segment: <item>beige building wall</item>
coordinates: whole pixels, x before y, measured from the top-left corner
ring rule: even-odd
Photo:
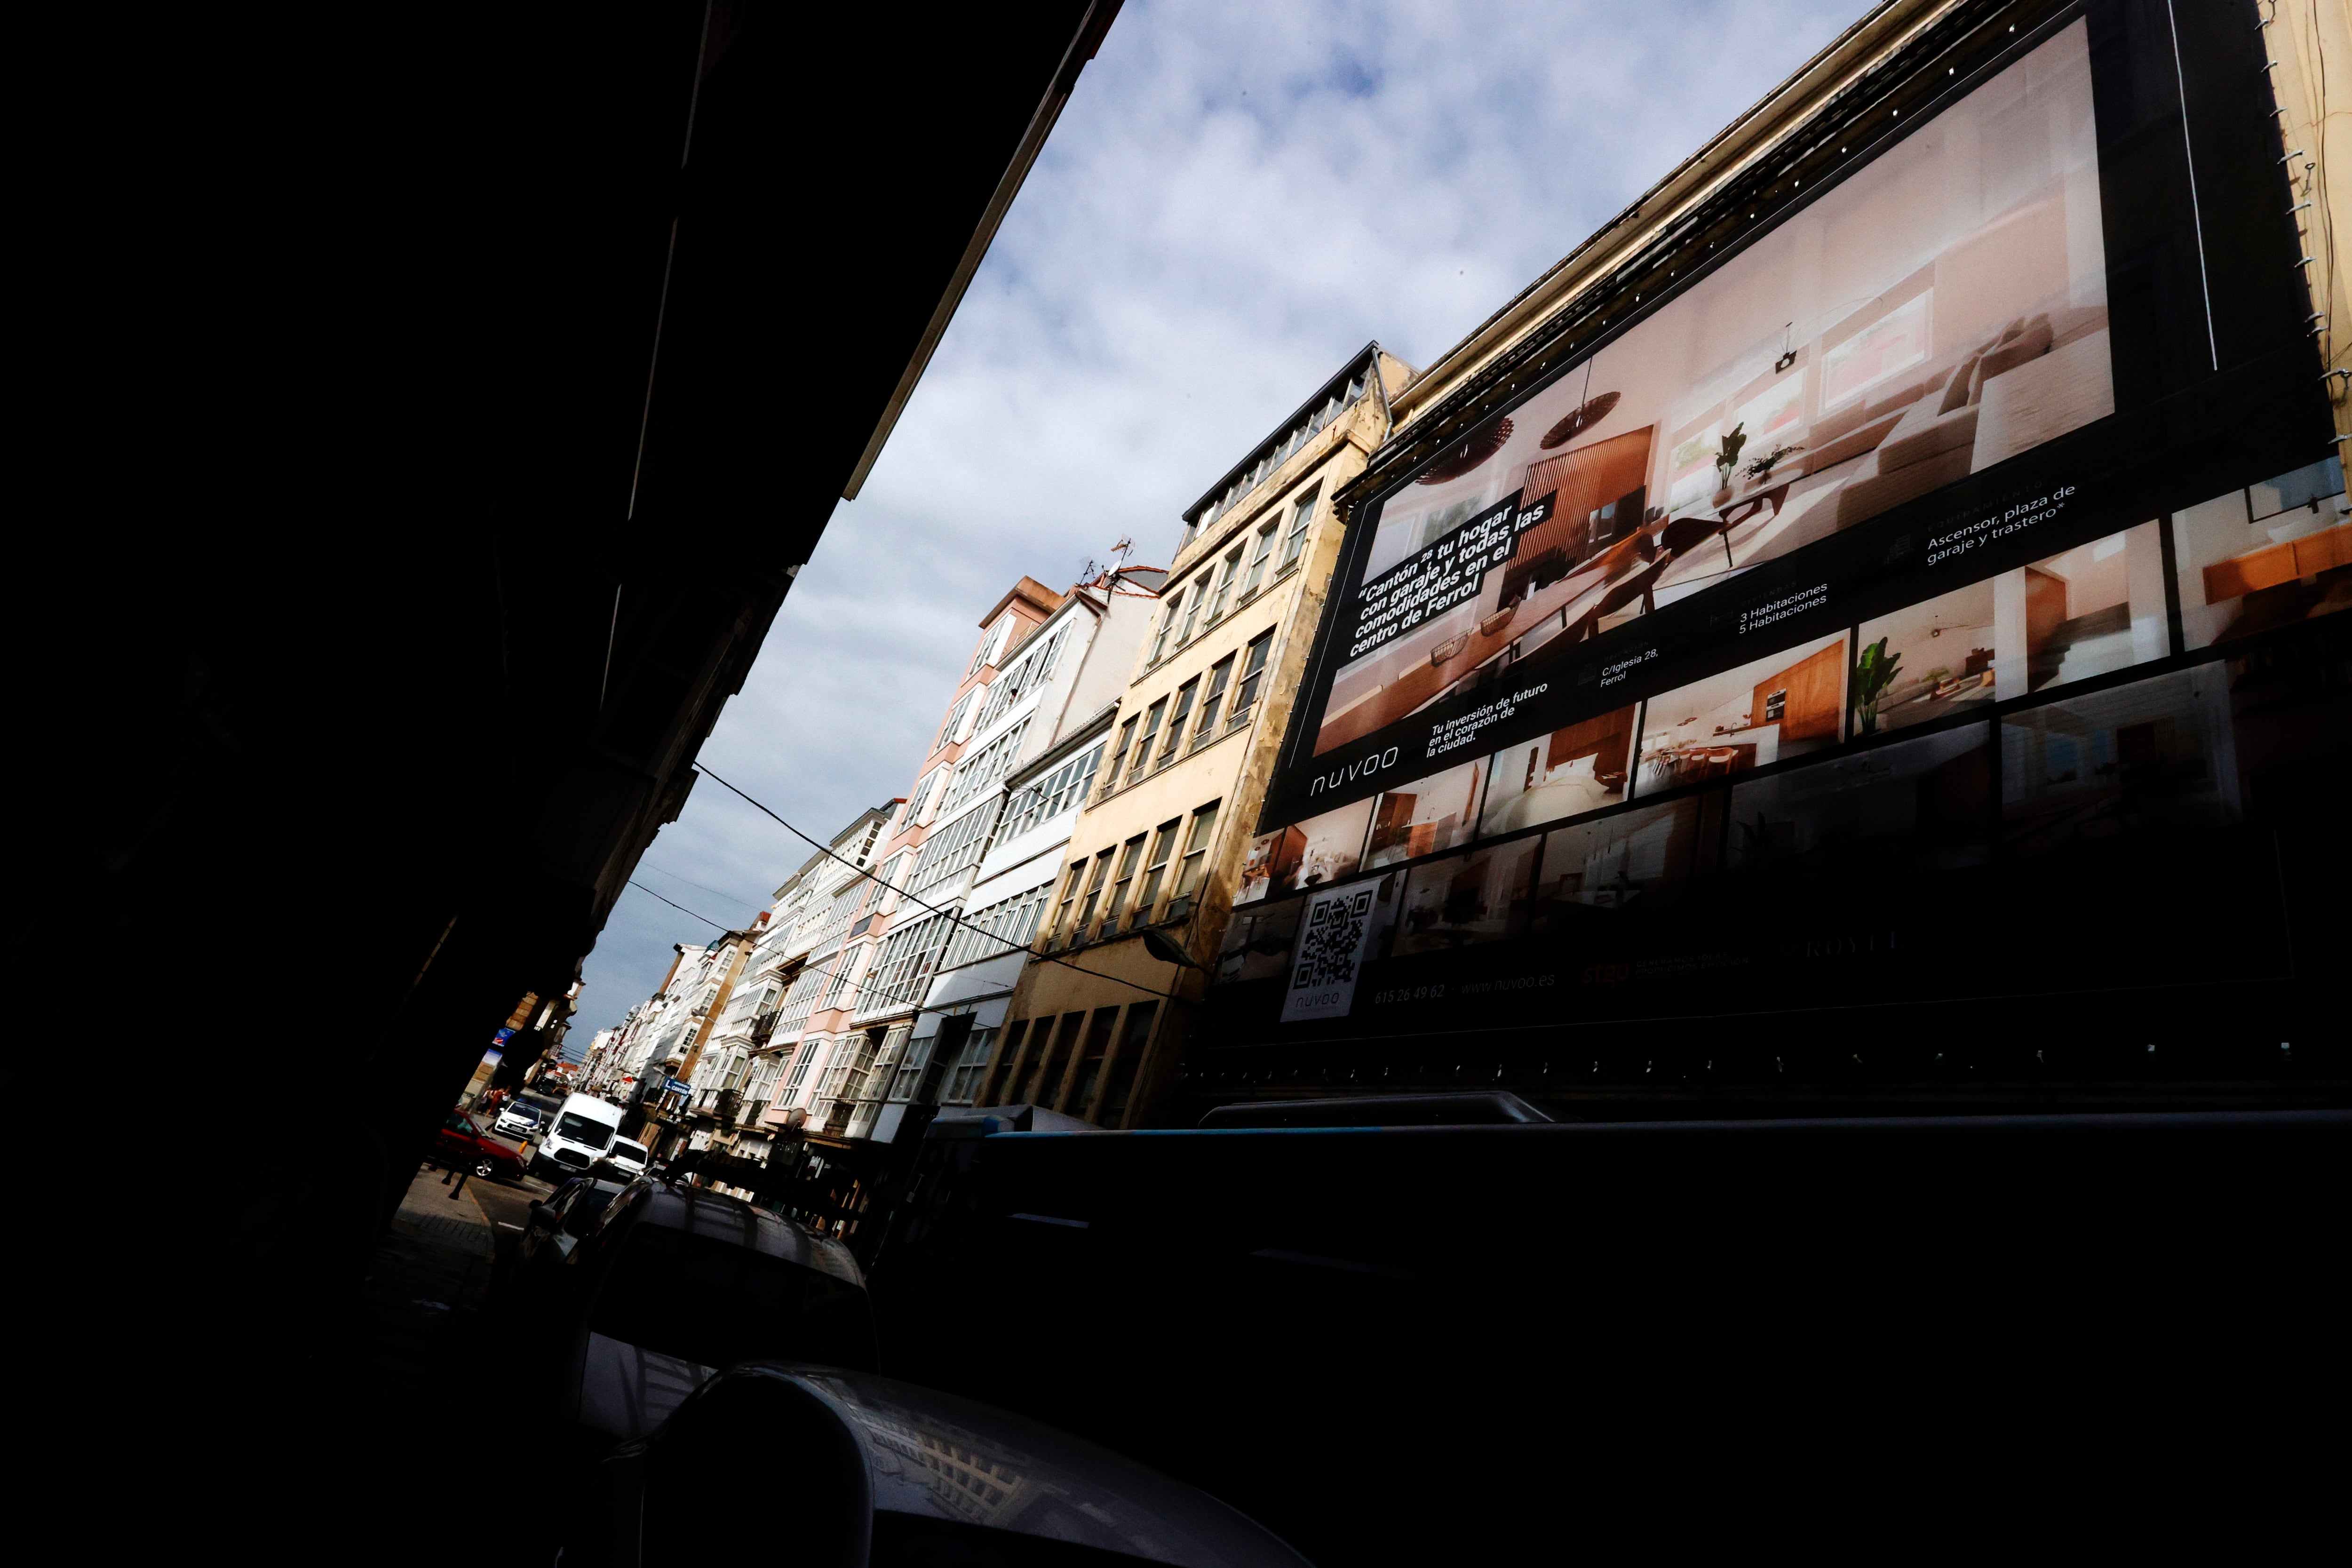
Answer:
[[[2352,434],[2352,258],[2341,240],[2352,217],[2352,6],[2344,0],[2274,0],[2262,8],[2269,23],[2263,32],[2280,115],[2305,255],[2312,258],[2305,268],[2323,363],[2328,369],[2339,456]]]
[[[1331,385],[1362,390],[1324,424],[1318,395],[1192,510],[1153,625],[1127,681],[1094,798],[1075,826],[1045,926],[1015,990],[978,1103],[1036,1103],[1107,1126],[1142,1126],[1179,1067],[1195,1001],[1220,940],[1342,538],[1331,500],[1389,435],[1389,399],[1411,379],[1412,368],[1371,344]],[[1147,931],[1172,956],[1155,956]]]

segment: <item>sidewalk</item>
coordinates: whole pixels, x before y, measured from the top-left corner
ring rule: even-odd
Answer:
[[[423,1169],[412,1182],[393,1221],[390,1237],[412,1242],[456,1248],[479,1262],[483,1282],[495,1255],[493,1226],[469,1191],[459,1194],[453,1178],[449,1185],[442,1184],[446,1173]],[[473,1287],[478,1298],[480,1286],[478,1282]]]
[[[505,1426],[488,1403],[487,1369],[478,1363],[480,1308],[494,1258],[494,1229],[470,1192],[441,1185],[442,1171],[419,1171],[374,1255],[351,1313],[310,1366],[304,1391],[280,1426],[266,1468],[283,1483],[259,1525],[261,1556],[315,1562],[323,1543],[358,1561],[416,1562],[430,1553],[437,1533],[449,1526],[445,1500],[476,1494],[510,1459]]]

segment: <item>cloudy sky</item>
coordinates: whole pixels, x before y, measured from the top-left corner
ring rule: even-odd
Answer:
[[[702,757],[801,828],[826,837],[864,806],[906,794],[977,635],[976,621],[1024,573],[1062,589],[1125,534],[1156,564],[1172,553],[1183,510],[1369,339],[1424,366],[1862,15],[1864,0],[1682,0],[1310,4],[1307,0],[1129,0],[1037,163],[859,500],[840,506]],[[637,880],[712,922],[746,923],[809,850],[708,779],[646,855]],[[584,970],[582,1025],[604,1027],[660,984],[675,942],[708,941],[715,928],[635,889],[625,894]]]

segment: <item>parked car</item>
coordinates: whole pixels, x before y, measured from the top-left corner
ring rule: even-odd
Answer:
[[[545,1122],[538,1108],[528,1101],[517,1100],[502,1108],[494,1125],[494,1131],[499,1134],[529,1138],[537,1134]]]
[[[608,1204],[624,1190],[626,1183],[585,1176],[569,1179],[546,1198],[531,1200],[528,1223],[516,1243],[515,1266],[525,1270],[541,1263],[551,1267],[570,1253]]]
[[[630,1139],[616,1137],[612,1146],[593,1168],[600,1173],[613,1175],[625,1181],[647,1174],[651,1153],[647,1146]]]
[[[478,1122],[462,1112],[452,1111],[438,1130],[428,1158],[446,1168],[469,1170],[474,1176],[517,1178],[524,1173],[524,1161],[519,1150],[484,1135]]]
[[[731,1197],[637,1181],[610,1198],[570,1247],[539,1245],[535,1267],[514,1273],[515,1317],[531,1323],[545,1408],[557,1423],[598,1445],[644,1436],[714,1373],[745,1361],[777,1360],[872,1371],[877,1363],[876,1334],[863,1276],[845,1247]]]
[[[734,1472],[761,1475],[790,1489],[795,1560],[892,1568],[943,1563],[986,1563],[1015,1568],[1144,1562],[1193,1568],[1306,1568],[1306,1560],[1276,1535],[1208,1494],[1068,1434],[1000,1409],[874,1375],[810,1366],[749,1363],[710,1379],[646,1439],[626,1444],[594,1468],[557,1524],[560,1560],[607,1568],[678,1562],[708,1554],[710,1475]]]

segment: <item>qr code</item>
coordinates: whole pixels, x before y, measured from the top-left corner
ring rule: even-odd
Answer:
[[[1317,902],[1311,909],[1294,977],[1294,990],[1350,983],[1354,979],[1367,921],[1373,905],[1375,889],[1370,886]]]

